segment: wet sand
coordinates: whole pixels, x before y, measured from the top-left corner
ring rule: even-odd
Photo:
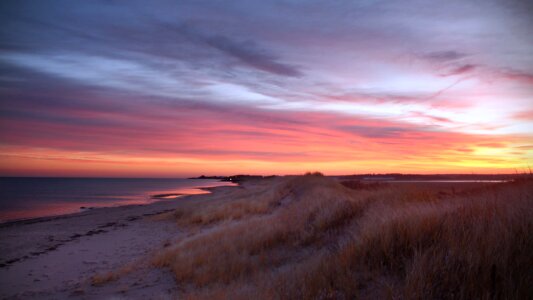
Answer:
[[[171,298],[177,288],[173,278],[167,271],[153,268],[142,268],[151,252],[162,248],[168,241],[178,239],[184,234],[173,222],[166,220],[158,220],[157,216],[173,210],[180,205],[189,201],[208,201],[213,196],[236,187],[219,187],[210,189],[213,194],[188,196],[174,200],[162,201],[147,205],[135,205],[94,209],[74,214],[54,217],[50,217],[0,224],[0,299],[56,299],[69,298],[92,299],[149,298],[164,299]],[[90,282],[93,276],[127,268],[135,264],[135,271],[124,280],[102,286],[95,286]]]

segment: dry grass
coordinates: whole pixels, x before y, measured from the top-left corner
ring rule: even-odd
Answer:
[[[231,194],[224,194],[215,199],[207,203],[203,202],[193,202],[178,209],[174,213],[174,217],[180,225],[205,225],[227,220],[237,220],[245,216],[256,214],[264,214],[270,212],[275,206],[279,205],[279,201],[285,197],[288,192],[285,187],[286,183],[276,178],[256,181],[252,189],[248,190],[242,189],[233,190]]]
[[[295,177],[276,184],[276,192],[269,191],[268,195],[255,198],[251,201],[266,202],[273,212],[259,217],[247,215],[248,219],[237,222],[228,222],[212,228],[205,232],[194,236],[175,245],[157,257],[154,262],[159,266],[168,266],[172,268],[178,281],[189,281],[198,286],[203,286],[215,281],[227,283],[270,266],[280,265],[292,256],[288,255],[299,250],[303,247],[316,243],[329,228],[337,226],[355,214],[357,210],[356,202],[352,202],[349,193],[341,186],[332,180],[315,177],[306,179]],[[205,210],[218,216],[234,215],[230,208],[236,208],[232,203],[227,203],[227,208],[217,205],[215,209],[208,208]],[[338,187],[342,192],[331,198],[327,191]],[[204,218],[211,220],[211,216],[206,214]],[[271,197],[272,193],[279,197]]]
[[[138,269],[141,264],[137,262],[135,263],[130,263],[123,266],[116,270],[103,273],[96,274],[90,278],[90,284],[93,286],[99,286],[118,280],[122,277]]]
[[[358,190],[375,190],[383,188],[387,185],[386,183],[378,182],[365,182],[357,180],[352,180],[348,181],[342,181],[341,184],[351,189]]]
[[[195,233],[163,249],[153,260],[154,265],[171,269],[186,298],[233,299],[265,298],[270,299],[346,299],[350,298],[381,299],[531,299],[533,276],[533,187],[530,180],[501,184],[394,184],[351,189],[332,179],[315,174],[303,176],[278,178],[244,183],[243,188],[231,190],[212,201],[186,205],[173,215],[180,226],[195,228]]]
[[[90,282],[91,280],[91,285],[95,286],[99,286],[116,280],[120,277],[113,272],[106,272],[108,273],[98,274],[97,274],[91,277]]]

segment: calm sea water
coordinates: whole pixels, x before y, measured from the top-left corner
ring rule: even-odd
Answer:
[[[198,188],[231,185],[235,184],[207,179],[130,179],[100,178],[0,178],[0,222],[12,220],[66,214],[80,211],[84,208],[118,206],[132,204],[146,204],[156,201],[171,201],[174,197],[164,200],[153,199],[152,195],[167,194],[191,194],[208,193]]]

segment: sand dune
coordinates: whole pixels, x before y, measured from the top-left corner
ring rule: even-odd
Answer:
[[[97,210],[76,216],[31,224],[19,224],[1,228],[3,266],[0,270],[2,279],[1,296],[7,298],[61,298],[72,296],[83,298],[122,297],[126,298],[287,299],[345,299],[357,297],[365,299],[397,298],[401,299],[484,298],[524,299],[532,295],[533,235],[533,186],[530,181],[484,184],[479,183],[385,184],[344,183],[316,174],[305,176],[280,177],[244,181],[239,187],[216,188],[212,194],[193,196],[152,205]],[[62,241],[57,246],[46,238],[49,234]],[[43,248],[43,254],[31,255],[32,251]],[[34,232],[21,241],[24,232]],[[7,262],[26,253],[20,260]]]

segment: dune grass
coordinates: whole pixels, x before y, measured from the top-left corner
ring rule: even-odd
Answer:
[[[89,281],[92,286],[99,286],[118,280],[122,277],[136,270],[140,267],[141,263],[136,262],[134,263],[129,263],[121,267],[116,270],[103,273],[98,273],[92,276]]]
[[[246,182],[217,201],[186,205],[171,216],[182,228],[191,228],[194,233],[162,249],[153,259],[153,264],[172,271],[186,298],[233,299],[352,299],[532,299],[533,273],[533,181],[492,184],[397,184],[364,186],[360,183],[352,184],[340,183],[333,179],[312,173],[304,176],[282,177]]]

